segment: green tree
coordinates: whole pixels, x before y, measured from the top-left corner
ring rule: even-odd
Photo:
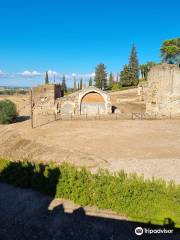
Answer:
[[[92,77],[90,77],[89,82],[89,86],[92,86],[93,82]]]
[[[101,89],[106,90],[107,88],[107,75],[106,68],[104,64],[100,64],[96,67],[95,76],[95,86]]]
[[[160,52],[161,50],[161,54],[162,62],[163,62],[171,64],[178,64],[180,67],[180,38],[174,38],[176,39],[172,39],[164,41],[161,47]]]
[[[139,64],[137,55],[137,51],[135,45],[133,45],[132,48],[129,60],[129,68],[131,69],[133,78],[132,81],[132,85],[137,85],[139,81]]]
[[[80,82],[80,91],[83,87],[83,79],[81,77]]]
[[[140,67],[141,77],[144,79],[146,79],[147,68],[147,64],[141,64]]]
[[[77,89],[76,83],[76,79],[74,79],[74,84],[73,91],[74,93]]]
[[[145,80],[147,80],[148,73],[152,67],[156,65],[156,63],[152,62],[148,62],[145,64],[140,65],[140,67],[141,77]]]
[[[65,75],[63,75],[62,82],[61,86],[63,91],[66,93],[67,93],[67,88]]]
[[[137,79],[134,71],[132,71],[131,67],[129,65],[125,65],[123,69],[120,74],[120,82],[122,86],[122,87],[126,87],[134,85],[137,85],[138,83],[138,79]],[[134,81],[136,80],[137,82]]]
[[[49,80],[48,71],[46,71],[45,76],[45,84],[49,84]]]
[[[16,106],[12,101],[8,100],[3,100],[1,101],[0,102],[0,123],[3,124],[7,124],[11,123],[15,120],[17,115]]]
[[[109,85],[108,87],[111,91],[113,84],[113,76],[112,71],[109,76]]]

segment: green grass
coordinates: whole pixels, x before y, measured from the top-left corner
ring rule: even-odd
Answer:
[[[137,221],[146,222],[163,225],[165,219],[169,218],[178,226],[180,226],[180,185],[176,185],[173,183],[167,183],[162,180],[147,180],[135,174],[127,174],[122,171],[115,174],[111,174],[106,171],[100,171],[96,174],[92,174],[84,168],[80,169],[67,164],[63,164],[59,166],[51,164],[47,165],[39,164],[33,164],[26,162],[14,162],[4,159],[0,159],[0,181],[15,185],[15,186],[34,189],[57,198],[63,198],[71,200],[83,206],[95,206],[101,209],[110,209],[115,212],[126,216],[130,219]]]

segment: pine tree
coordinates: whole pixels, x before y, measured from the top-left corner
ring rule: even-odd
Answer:
[[[109,76],[109,85],[108,87],[111,91],[113,84],[113,76],[112,71]]]
[[[125,87],[132,86],[134,83],[134,81],[136,78],[135,74],[132,70],[129,65],[125,65],[123,69],[120,74],[120,81],[122,86]]]
[[[80,82],[80,90],[82,90],[83,86],[83,79],[81,77]]]
[[[96,67],[95,76],[95,86],[101,89],[106,90],[107,88],[107,77],[106,68],[104,64],[100,64]]]
[[[65,75],[63,75],[62,82],[61,86],[63,91],[66,93],[67,93],[67,88]]]
[[[45,84],[49,84],[49,80],[48,73],[46,70],[45,79]]]
[[[171,39],[164,41],[162,45],[160,51],[161,49],[161,54],[162,62],[168,63],[171,64],[178,64],[180,68],[180,38],[173,38],[175,39]]]
[[[90,77],[89,82],[89,86],[92,86],[93,80],[92,82],[92,77]]]
[[[139,82],[139,64],[138,60],[137,53],[135,45],[133,45],[132,48],[129,60],[129,68],[130,68],[132,72],[132,76],[134,76],[132,80],[132,85],[137,85]]]

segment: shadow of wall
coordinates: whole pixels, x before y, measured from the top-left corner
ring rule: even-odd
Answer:
[[[0,239],[4,239],[9,240],[18,239],[39,239],[47,240],[54,239],[67,239],[104,240],[124,240],[149,239],[155,240],[168,239],[176,240],[180,239],[180,231],[174,228],[174,223],[170,218],[164,219],[164,226],[153,225],[150,223],[144,223],[106,218],[106,217],[87,216],[83,208],[81,207],[70,213],[65,212],[62,204],[50,211],[48,208],[56,193],[56,188],[60,174],[60,170],[57,168],[49,168],[45,165],[41,164],[38,166],[27,163],[11,162],[2,172],[0,177],[1,182],[5,180],[9,183],[24,188],[33,188],[44,194],[48,194],[49,196],[43,195],[35,191],[22,189],[5,184],[0,183]],[[174,229],[174,234],[144,234],[140,237],[134,234],[135,228],[139,226],[143,228],[157,229],[161,228]]]

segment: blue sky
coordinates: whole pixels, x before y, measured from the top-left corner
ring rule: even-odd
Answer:
[[[31,86],[43,82],[43,75],[46,70],[50,70],[50,77],[56,76],[57,82],[61,78],[62,74],[66,74],[70,85],[73,72],[78,78],[82,77],[86,79],[93,73],[97,64],[103,62],[107,67],[107,72],[118,73],[127,62],[132,44],[135,43],[138,53],[140,64],[149,61],[160,61],[160,55],[159,48],[164,40],[176,37],[180,37],[180,21],[179,17],[180,1],[152,0],[150,1],[130,0],[125,1],[117,0],[33,0],[29,1],[21,0],[0,0],[0,27],[1,31],[0,42],[0,85],[14,85]]]

